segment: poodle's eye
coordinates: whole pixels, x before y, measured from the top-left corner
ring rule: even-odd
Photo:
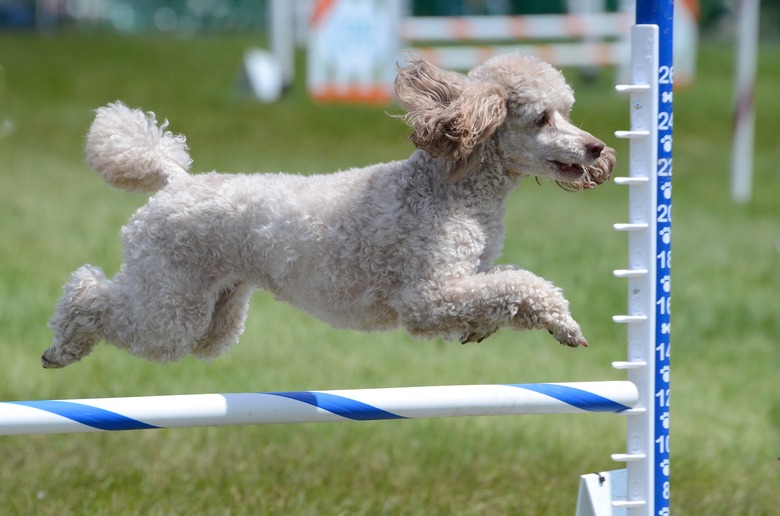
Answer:
[[[536,119],[535,124],[538,127],[542,127],[548,124],[550,119],[548,112],[544,112]]]

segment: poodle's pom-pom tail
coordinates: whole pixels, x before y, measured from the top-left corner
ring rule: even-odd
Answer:
[[[187,149],[185,137],[166,131],[167,121],[158,126],[154,113],[144,114],[141,110],[129,108],[119,101],[98,109],[94,120],[87,136],[85,148],[86,161],[109,184],[132,192],[153,192],[162,188],[174,177],[186,174],[192,161]]]

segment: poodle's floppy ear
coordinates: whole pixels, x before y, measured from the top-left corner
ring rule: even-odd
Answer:
[[[410,139],[419,148],[453,163],[453,170],[465,169],[465,163],[477,147],[488,139],[504,120],[507,114],[505,89],[497,83],[486,81],[476,81],[458,73],[443,70],[420,58],[416,58],[399,70],[395,84],[398,99],[407,112],[403,118],[413,129]]]

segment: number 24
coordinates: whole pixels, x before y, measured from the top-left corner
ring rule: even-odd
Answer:
[[[670,130],[673,126],[673,114],[666,112],[659,112],[658,115],[658,131],[666,131]]]

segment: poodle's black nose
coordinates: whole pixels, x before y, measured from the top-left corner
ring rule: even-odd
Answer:
[[[605,144],[597,139],[587,143],[586,148],[589,153],[594,160],[599,157],[605,146]]]

